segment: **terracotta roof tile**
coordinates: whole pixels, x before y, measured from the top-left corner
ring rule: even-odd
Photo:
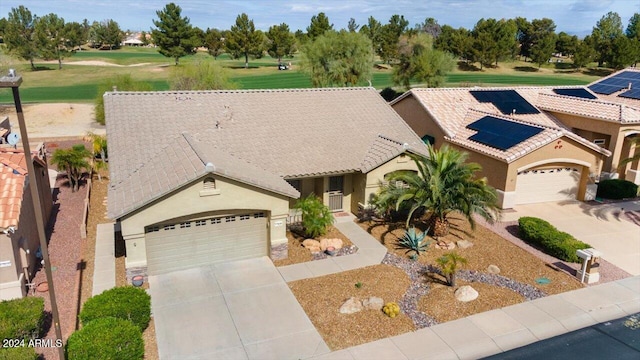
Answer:
[[[155,164],[153,173],[147,176],[171,178],[176,176],[183,180],[190,176],[196,176],[194,170],[196,160],[175,145],[176,134],[189,133],[197,153],[210,159],[215,164],[219,156],[231,158],[241,168],[249,166],[282,179],[357,171],[365,164],[382,160],[370,160],[379,134],[402,144],[407,143],[413,151],[426,155],[426,149],[421,140],[373,88],[327,88],[320,89],[157,92],[114,92],[105,94],[105,113],[107,121],[107,135],[110,146],[110,180],[115,184],[125,181],[132,181],[135,173],[153,158],[164,158]],[[122,197],[121,193],[129,193],[122,186],[109,191],[117,200],[108,204],[110,216],[117,216],[131,210],[134,203],[141,204],[129,196]],[[277,181],[273,179],[262,185],[275,189]],[[186,171],[181,162],[187,162],[191,172]],[[227,166],[227,171],[232,172],[232,166]],[[172,144],[171,149],[166,149],[167,144]]]
[[[5,229],[11,226],[18,226],[18,222],[20,214],[25,184],[25,175],[27,174],[25,157],[23,151],[19,149],[7,148],[0,148],[0,229]]]
[[[542,102],[559,97],[566,98],[565,96],[553,96],[553,87],[516,87],[512,88],[414,88],[392,103],[396,103],[406,96],[413,96],[425,108],[444,131],[448,140],[459,145],[507,162],[511,162],[542,146],[562,136],[568,136],[588,147],[609,156],[610,152],[574,134],[552,115],[544,111],[534,114],[515,114],[505,115],[491,103],[480,103],[469,91],[474,90],[504,90],[513,89],[531,104],[535,106]],[[468,139],[477,132],[466,127],[466,126],[486,115],[490,115],[508,121],[519,122],[544,128],[542,132],[504,151]]]

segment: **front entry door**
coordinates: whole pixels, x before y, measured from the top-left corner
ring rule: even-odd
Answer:
[[[329,199],[329,207],[331,211],[336,212],[343,210],[343,194],[344,176],[334,176],[329,178],[329,193],[328,191]]]

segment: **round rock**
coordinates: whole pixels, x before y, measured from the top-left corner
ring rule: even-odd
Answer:
[[[462,286],[457,289],[454,294],[456,299],[459,301],[463,302],[467,302],[475,300],[478,296],[479,295],[477,291],[473,288],[471,286],[465,285],[467,286]]]
[[[487,272],[491,274],[499,274],[500,272],[500,268],[497,266],[492,264],[487,267]]]

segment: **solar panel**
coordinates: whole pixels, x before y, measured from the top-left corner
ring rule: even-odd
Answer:
[[[467,128],[477,131],[477,133],[469,137],[470,140],[475,141],[500,150],[506,150],[535,135],[543,131],[543,128],[528,125],[488,116],[484,117],[468,125]]]
[[[598,98],[594,95],[588,92],[586,89],[582,88],[556,88],[552,90],[554,91],[553,92],[559,95],[561,95],[581,98],[588,99],[596,99]]]
[[[631,85],[631,89],[640,88],[640,72],[628,71],[623,71],[615,75],[597,82],[589,87],[593,92],[601,94],[609,95],[627,88]],[[621,94],[618,96],[628,97]]]
[[[472,90],[470,92],[477,101],[484,103],[491,103],[504,114],[511,114],[515,111],[518,114],[537,114],[539,111],[514,90]]]
[[[637,87],[637,88],[629,90],[619,95],[619,97],[629,98],[634,99],[640,100],[640,87]]]

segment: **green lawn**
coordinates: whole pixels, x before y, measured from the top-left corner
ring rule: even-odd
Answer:
[[[20,89],[22,101],[26,103],[47,102],[91,102],[97,96],[97,89],[106,79],[125,74],[129,74],[135,79],[149,82],[154,90],[167,90],[169,75],[173,66],[173,60],[160,55],[155,48],[144,48],[128,47],[118,50],[87,50],[79,52],[63,61],[63,70],[57,70],[57,64],[45,63],[37,63],[38,71],[32,71],[27,63],[11,59],[7,65],[16,68],[23,77],[23,83]],[[591,82],[599,77],[576,73],[558,73],[558,69],[548,66],[538,70],[523,62],[502,63],[499,69],[486,69],[482,71],[464,71],[457,68],[447,77],[445,87],[475,86],[548,85],[583,85]],[[267,56],[259,59],[250,59],[248,69],[244,69],[244,59],[231,59],[224,53],[216,61],[229,69],[231,80],[236,83],[239,89],[264,89],[305,88],[311,87],[311,82],[307,75],[297,71],[298,58],[283,59],[283,62],[293,62],[293,70],[277,71],[278,60]],[[390,71],[374,70],[371,84],[378,89],[393,86]],[[208,54],[201,52],[195,55],[183,58],[179,61],[184,64],[195,61],[214,61]],[[123,66],[95,66],[73,65],[73,61],[103,61]],[[12,104],[12,98],[10,89],[0,89],[0,104]],[[135,64],[149,64],[141,66],[126,66]],[[362,82],[360,86],[367,86],[369,82]]]

